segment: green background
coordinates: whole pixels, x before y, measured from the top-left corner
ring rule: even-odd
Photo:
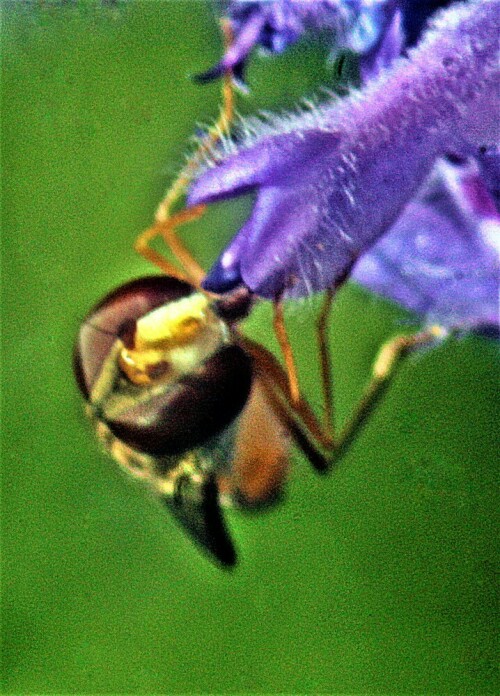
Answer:
[[[497,691],[496,650],[494,452],[498,449],[497,350],[493,343],[470,336],[409,359],[364,433],[334,475],[321,479],[296,452],[285,504],[260,516],[227,513],[242,561],[232,573],[220,571],[203,558],[149,494],[124,476],[99,450],[84,414],[71,372],[72,343],[80,321],[90,306],[114,286],[153,270],[132,251],[134,236],[151,222],[156,204],[182,162],[196,124],[211,123],[218,111],[219,85],[197,86],[189,77],[214,63],[221,51],[215,16],[206,2],[57,3],[2,2],[3,285],[3,689],[11,693],[281,692],[308,693],[484,693]],[[408,315],[349,286],[338,297],[331,336],[340,417],[345,417],[362,389],[378,346],[408,323]],[[312,95],[331,80],[323,46],[301,44],[277,59],[254,58],[248,76],[253,94],[240,100],[240,112],[291,107],[301,95]],[[249,200],[214,206],[205,219],[185,232],[193,251],[207,266],[245,217]],[[321,403],[311,329],[315,300],[290,305],[286,314],[305,388],[315,406]],[[263,303],[248,322],[247,333],[273,347],[268,307]]]

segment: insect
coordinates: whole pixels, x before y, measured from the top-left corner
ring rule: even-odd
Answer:
[[[200,288],[204,273],[177,236],[176,227],[201,217],[205,206],[170,212],[191,178],[199,160],[232,119],[232,94],[229,74],[223,86],[224,106],[215,128],[210,131],[158,208],[155,224],[138,238],[135,248],[164,274],[136,279],[112,291],[91,310],[80,327],[75,347],[74,372],[96,433],[103,446],[128,473],[148,483],[193,540],[216,562],[225,568],[234,566],[238,557],[223,516],[222,505],[255,509],[279,499],[288,470],[291,444],[297,445],[318,472],[326,472],[347,450],[383,392],[401,355],[433,338],[428,332],[395,339],[382,348],[366,389],[353,414],[337,436],[334,430],[333,395],[327,331],[334,290],[328,291],[316,325],[324,399],[324,418],[321,423],[301,393],[283,318],[283,306],[279,297],[274,303],[274,328],[283,353],[285,366],[263,346],[242,334],[239,327],[252,309],[255,299],[244,285],[218,298]],[[161,236],[181,267],[175,266],[150,246],[151,239]]]
[[[92,310],[80,329],[75,356],[75,371],[80,388],[88,403],[88,413],[104,446],[129,473],[148,482],[193,537],[221,564],[231,566],[236,561],[235,550],[224,525],[218,495],[225,492],[239,505],[251,507],[268,500],[278,492],[287,462],[287,444],[278,419],[272,413],[249,349],[236,338],[231,318],[224,318],[225,312],[244,311],[248,298],[239,298],[240,306],[212,303],[190,284],[171,276],[151,276],[130,282],[111,293]]]

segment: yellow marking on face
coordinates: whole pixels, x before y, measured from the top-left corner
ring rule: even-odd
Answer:
[[[119,363],[120,367],[130,380],[136,384],[148,385],[154,380],[151,369],[165,361],[165,350],[156,350],[152,349],[140,350],[129,350],[124,347],[120,354]],[[166,377],[169,375],[165,372],[162,376]]]
[[[208,299],[202,293],[197,293],[162,306],[152,311],[137,321],[135,340],[135,349],[138,351],[150,349],[163,349],[191,342],[202,329],[207,320]]]
[[[228,340],[228,334],[224,324],[211,309],[209,301],[203,294],[197,293],[162,306],[152,311],[137,321],[136,331],[133,348],[122,347],[118,361],[119,366],[128,379],[135,384],[147,386],[156,383],[172,382],[195,369],[222,344]]]

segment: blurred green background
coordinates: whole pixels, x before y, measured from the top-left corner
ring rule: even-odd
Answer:
[[[212,122],[218,111],[219,85],[197,86],[189,77],[215,63],[221,49],[215,15],[207,2],[21,2],[2,2],[3,296],[3,690],[9,693],[272,693],[497,693],[495,566],[495,453],[498,449],[497,348],[492,342],[470,337],[408,359],[378,411],[337,472],[320,479],[296,453],[286,503],[258,517],[229,512],[227,516],[242,559],[232,574],[211,566],[147,492],[126,477],[100,452],[86,419],[71,371],[72,344],[80,321],[91,305],[117,284],[152,271],[131,249],[135,236],[151,222],[156,204],[182,162],[195,126]],[[359,395],[379,344],[408,324],[408,315],[351,286],[340,293],[331,330],[340,417],[345,417]],[[332,81],[322,45],[299,45],[277,59],[254,58],[247,76],[253,92],[238,103],[241,113],[289,106]],[[217,206],[185,233],[193,250],[207,266],[245,217],[249,200]],[[313,300],[291,305],[286,312],[304,386],[314,405],[321,404],[312,337]],[[268,307],[262,304],[248,323],[247,333],[273,347]]]

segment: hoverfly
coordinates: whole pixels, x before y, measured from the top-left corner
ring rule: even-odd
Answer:
[[[374,366],[373,376],[355,411],[337,437],[334,433],[330,364],[326,334],[334,290],[327,292],[317,325],[324,402],[324,422],[320,422],[300,393],[292,354],[284,326],[282,301],[276,299],[274,328],[282,350],[286,370],[268,349],[241,334],[238,326],[251,310],[255,299],[246,287],[240,286],[224,296],[214,297],[200,288],[204,273],[177,237],[176,227],[202,216],[204,205],[172,214],[171,209],[191,179],[201,158],[226,129],[232,115],[231,75],[226,75],[223,89],[224,105],[219,121],[202,142],[158,208],[155,225],[138,237],[135,249],[165,273],[131,281],[110,293],[91,310],[81,325],[76,342],[74,367],[77,383],[87,403],[87,413],[104,448],[130,474],[148,483],[191,537],[214,560],[226,568],[236,565],[236,551],[223,518],[222,505],[254,509],[279,499],[289,464],[291,442],[298,446],[318,472],[324,472],[346,451],[386,386],[401,355],[433,338],[428,332],[398,338],[383,347]],[[156,236],[162,237],[184,271],[169,262],[148,244]]]
[[[395,339],[383,347],[376,362],[372,378],[353,415],[337,438],[333,437],[328,357],[324,337],[327,313],[323,312],[318,323],[323,370],[322,375],[325,394],[325,424],[321,424],[302,396],[294,397],[288,373],[267,349],[241,334],[237,326],[250,312],[254,299],[245,287],[218,298],[211,298],[180,276],[169,274],[136,279],[114,290],[92,309],[80,327],[75,352],[75,374],[81,391],[87,402],[87,411],[101,443],[127,472],[148,482],[193,539],[214,559],[226,567],[236,563],[236,553],[223,518],[220,502],[241,508],[254,508],[278,500],[289,465],[290,443],[295,442],[319,473],[327,471],[334,459],[343,455],[383,391],[399,357],[414,346],[429,340],[427,333]]]

